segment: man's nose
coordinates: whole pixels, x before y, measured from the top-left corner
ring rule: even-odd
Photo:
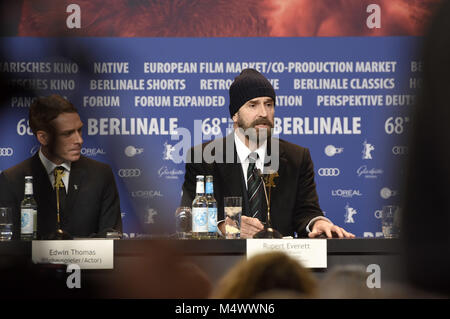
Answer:
[[[258,115],[261,117],[266,117],[268,116],[268,112],[265,105],[264,104],[260,104],[259,108],[258,109]]]
[[[75,142],[76,144],[80,144],[80,146],[83,142],[83,140],[81,132],[78,132],[78,130],[75,134]]]

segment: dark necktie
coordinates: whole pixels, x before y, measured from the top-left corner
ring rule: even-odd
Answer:
[[[261,220],[263,216],[262,211],[263,192],[261,180],[255,173],[255,167],[256,161],[258,157],[258,154],[254,152],[248,156],[249,162],[247,173],[247,191],[249,202],[249,216],[257,218]]]
[[[56,189],[59,185],[59,210],[61,215],[64,209],[66,198],[66,191],[64,183],[62,179],[62,178],[65,173],[65,168],[61,166],[59,166],[54,169],[55,185],[54,183],[56,193]]]

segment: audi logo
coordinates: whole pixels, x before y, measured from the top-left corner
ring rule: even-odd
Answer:
[[[9,148],[0,148],[0,156],[12,156],[14,152],[12,148],[8,147]]]
[[[125,178],[132,177],[139,177],[141,174],[141,170],[139,169],[120,169],[118,172],[119,177]]]
[[[320,168],[318,171],[318,175],[321,176],[331,177],[334,176],[339,176],[340,174],[340,170],[337,168]]]

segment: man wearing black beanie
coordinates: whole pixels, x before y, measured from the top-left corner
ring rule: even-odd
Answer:
[[[258,171],[266,173],[269,167],[270,172],[276,172],[277,176],[274,180],[276,186],[272,188],[270,202],[270,225],[284,236],[316,237],[321,235],[343,237],[354,237],[354,235],[335,225],[331,221],[324,217],[319,205],[314,179],[313,165],[308,149],[271,136],[271,132],[274,126],[274,112],[276,96],[273,86],[261,73],[253,69],[244,69],[231,85],[229,90],[230,102],[229,106],[230,116],[234,123],[234,133],[222,139],[216,139],[193,148],[188,152],[181,205],[190,206],[195,196],[196,175],[212,175],[214,180],[214,195],[218,205],[219,232],[224,233],[224,197],[237,196],[243,197],[240,238],[251,238],[256,234],[264,230],[267,214],[267,205],[262,183],[258,176]],[[214,161],[206,154],[213,149]]]

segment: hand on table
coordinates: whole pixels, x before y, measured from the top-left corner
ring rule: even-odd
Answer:
[[[244,238],[244,239],[248,238],[252,238],[256,233],[264,229],[264,226],[259,219],[246,216],[241,216],[241,231],[240,238]]]
[[[326,237],[329,238],[333,238],[333,233],[334,233],[340,238],[355,238],[355,235],[346,231],[342,228],[335,225],[325,220],[319,220],[313,223],[312,231],[308,234],[309,239],[310,238],[314,238],[319,236],[325,233]]]

